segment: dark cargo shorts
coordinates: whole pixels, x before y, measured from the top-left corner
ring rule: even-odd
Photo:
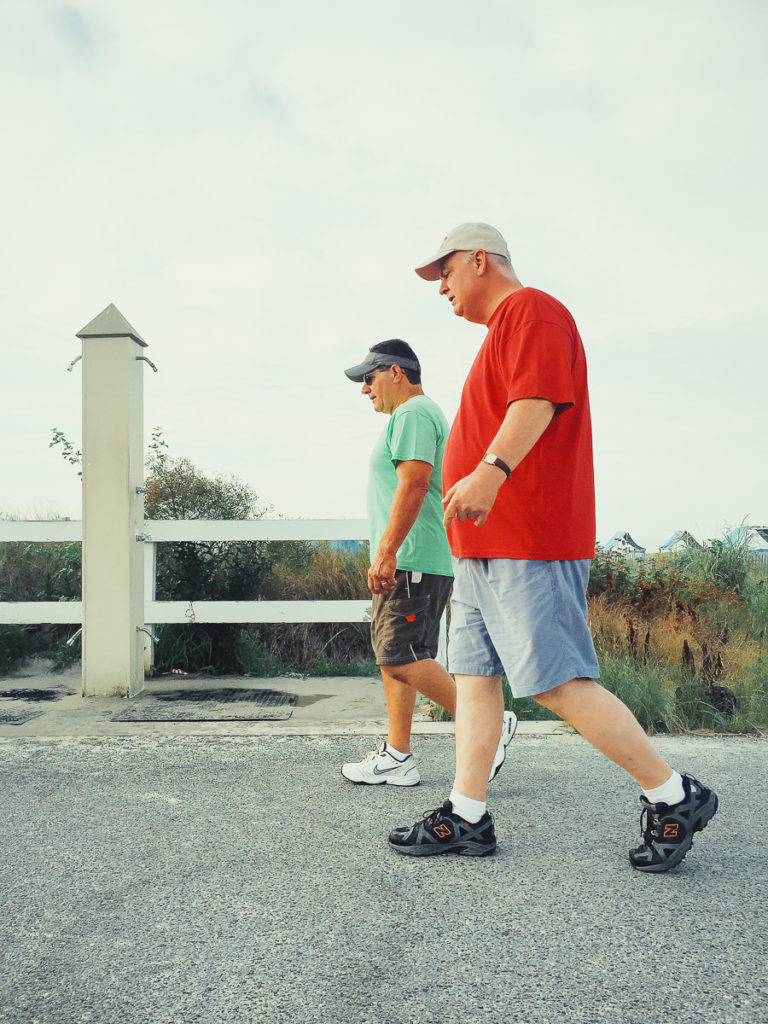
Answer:
[[[397,584],[389,594],[374,594],[372,604],[371,640],[378,665],[400,665],[437,657],[440,621],[452,588],[453,577],[399,570],[396,573]]]

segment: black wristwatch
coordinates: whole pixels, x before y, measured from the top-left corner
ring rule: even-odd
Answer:
[[[496,467],[500,469],[504,472],[507,479],[511,476],[511,468],[502,459],[490,452],[487,452],[483,457],[481,461],[488,464]]]

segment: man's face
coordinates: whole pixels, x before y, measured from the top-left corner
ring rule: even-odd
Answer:
[[[459,251],[451,254],[443,260],[440,266],[440,294],[446,296],[452,305],[455,315],[465,318],[473,322],[478,322],[477,302],[480,286],[480,281],[471,252]]]
[[[362,388],[362,394],[367,395],[372,403],[375,411],[389,414],[393,411],[392,398],[392,374],[391,367],[380,367],[368,374],[364,380]]]

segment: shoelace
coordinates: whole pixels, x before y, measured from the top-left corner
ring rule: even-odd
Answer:
[[[423,814],[424,824],[431,824],[435,823],[441,819],[444,812],[442,806],[436,809],[424,811]]]
[[[363,760],[363,763],[370,762],[375,760],[385,752],[382,746],[368,753]]]
[[[424,824],[432,824],[437,822],[447,813],[442,806],[436,809],[423,812]],[[462,819],[454,813],[454,817],[458,817],[465,827],[476,827]],[[492,815],[488,814],[491,824],[495,823]]]
[[[640,825],[642,838],[647,844],[650,839],[658,839],[659,837],[656,831],[660,820],[658,815],[653,815],[650,808],[644,808],[641,813]]]
[[[642,834],[644,841],[648,844],[650,839],[661,841],[662,839],[660,824],[662,819],[662,815],[650,807],[645,807],[641,813],[640,825]]]

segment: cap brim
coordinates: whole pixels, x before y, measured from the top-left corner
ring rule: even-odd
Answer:
[[[440,261],[439,259],[416,268],[415,271],[419,277],[426,281],[436,281],[440,279]]]
[[[445,252],[440,251],[428,261],[416,267],[415,271],[423,280],[430,281],[436,281],[440,279],[440,265],[443,260],[455,250],[449,250]]]
[[[369,361],[366,361],[344,371],[345,375],[352,381],[358,383],[363,382],[365,376],[379,367]]]

